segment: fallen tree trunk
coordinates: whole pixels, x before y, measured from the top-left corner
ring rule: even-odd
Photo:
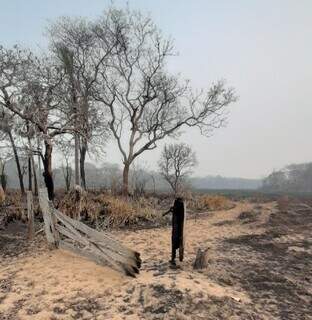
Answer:
[[[113,238],[106,232],[100,232],[91,228],[79,221],[72,219],[53,207],[52,203],[48,199],[47,190],[41,189],[39,193],[39,201],[43,214],[45,225],[45,230],[48,242],[55,247],[65,249],[94,261],[99,264],[104,265],[108,265],[115,269],[133,277],[138,272],[141,266],[141,261],[139,253],[123,245]]]

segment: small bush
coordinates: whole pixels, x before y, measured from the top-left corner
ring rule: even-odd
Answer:
[[[117,198],[109,196],[107,196],[104,200],[105,212],[106,224],[109,226],[116,226],[130,224],[135,220],[136,212],[132,204],[126,200],[121,198]]]

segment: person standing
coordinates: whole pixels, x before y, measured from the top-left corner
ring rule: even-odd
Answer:
[[[179,249],[179,259],[182,263],[184,256],[184,234],[185,208],[183,200],[181,197],[175,199],[173,207],[171,207],[168,211],[163,214],[163,216],[167,215],[168,213],[172,213],[172,248],[170,264],[174,266],[176,265],[175,258],[176,260],[176,250]]]

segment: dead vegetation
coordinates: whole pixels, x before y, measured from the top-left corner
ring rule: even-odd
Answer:
[[[120,196],[115,196],[105,193],[99,193],[92,192],[88,193],[84,193],[82,197],[80,208],[81,212],[80,213],[83,219],[100,229],[119,227],[136,224],[141,220],[153,220],[157,218],[157,212],[152,200],[150,200],[144,198],[130,199]],[[61,211],[68,215],[76,209],[76,203],[71,193],[69,193],[60,200],[58,207]]]
[[[80,213],[81,217],[92,225],[99,229],[114,228],[128,226],[139,226],[144,227],[159,226],[167,221],[161,218],[161,214],[172,206],[174,198],[169,196],[163,197],[160,195],[155,195],[146,197],[126,198],[122,196],[113,196],[105,192],[94,192],[83,193],[80,206]],[[187,207],[190,212],[197,211],[195,212],[222,210],[226,210],[233,207],[233,202],[224,196],[212,195],[185,194],[185,198],[187,203]],[[58,194],[58,209],[68,215],[76,210],[76,201],[72,192],[67,194]]]
[[[95,190],[91,191],[82,191],[80,202],[77,202],[75,189],[67,193],[63,190],[58,190],[54,203],[55,207],[68,216],[73,217],[80,216],[81,220],[90,226],[99,230],[115,228],[148,228],[164,226],[170,222],[168,217],[162,219],[162,213],[168,210],[173,205],[174,197],[161,194],[156,194],[139,197],[124,197],[120,195],[112,195],[106,191]],[[216,195],[205,195],[186,193],[184,197],[187,203],[188,219],[195,217],[192,213],[199,213],[220,210],[227,210],[231,208],[236,204],[227,197]],[[9,190],[6,194],[6,199],[1,209],[0,216],[5,218],[6,223],[16,220],[26,221],[26,198],[16,191]],[[34,197],[34,210],[36,221],[42,222],[42,214],[36,197]]]
[[[160,228],[137,230],[112,230],[112,234],[124,243],[130,244],[141,252],[143,261],[141,275],[134,280],[124,279],[110,270],[71,256],[61,251],[48,251],[39,245],[42,241],[37,236],[31,251],[26,251],[28,246],[23,246],[25,235],[20,227],[0,234],[1,250],[0,268],[0,319],[59,319],[146,319],[151,320],[230,319],[285,320],[312,319],[311,267],[311,221],[312,213],[310,201],[296,201],[290,199],[286,202],[281,200],[278,205],[273,203],[255,204],[246,201],[238,203],[230,210],[213,212],[188,221],[188,231],[186,259],[179,269],[172,270],[167,262],[170,254],[170,229]],[[193,263],[199,247],[209,249],[207,255],[207,268],[197,271],[193,271]],[[256,213],[256,219],[249,218]],[[13,228],[13,222],[8,228]],[[12,232],[17,235],[12,238]]]
[[[225,210],[230,208],[233,207],[233,202],[230,201],[227,197],[218,195],[208,195],[204,194],[206,195],[201,195],[193,196],[195,195],[190,195],[187,202],[190,209],[198,212],[203,211]]]

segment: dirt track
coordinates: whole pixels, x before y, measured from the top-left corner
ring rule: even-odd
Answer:
[[[31,251],[24,246],[23,229],[17,228],[22,234],[12,237],[16,230],[8,230],[0,234],[0,319],[165,319],[312,319],[312,238],[311,234],[312,220],[312,211],[307,207],[301,207],[296,204],[289,204],[279,211],[276,203],[254,204],[240,202],[233,210],[215,212],[188,222],[186,259],[178,270],[170,269],[168,263],[170,248],[170,232],[168,228],[133,231],[115,231],[114,235],[129,246],[138,249],[142,254],[143,264],[141,273],[137,279],[126,278],[113,271],[62,251],[48,251],[39,239],[32,244]],[[192,265],[198,247],[209,247],[209,268],[203,272],[193,272]]]

